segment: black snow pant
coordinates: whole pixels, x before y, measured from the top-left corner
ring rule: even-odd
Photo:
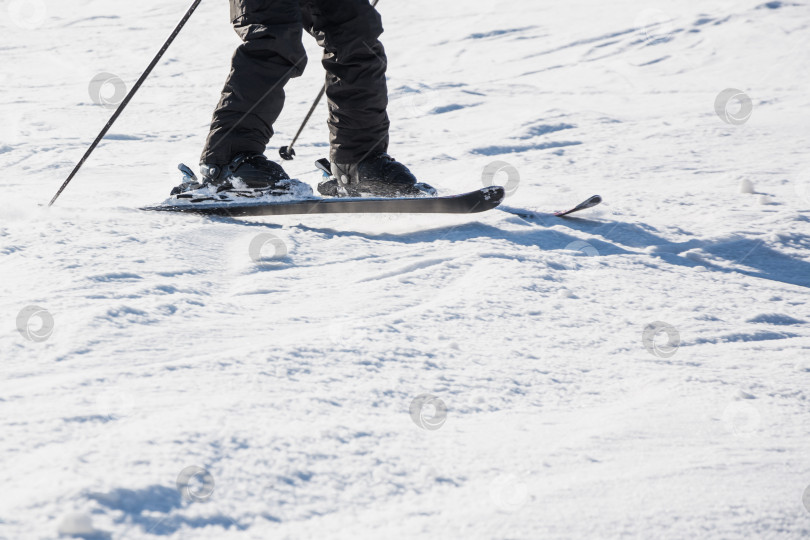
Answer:
[[[326,77],[331,151],[330,160],[339,163],[355,163],[373,152],[387,151],[389,122],[386,110],[388,101],[385,73],[387,62],[383,46],[378,39],[383,30],[380,16],[367,0],[230,0],[232,24],[244,43],[237,48],[232,60],[232,67],[214,115],[209,135],[201,159],[202,163],[223,165],[240,152],[263,153],[273,133],[273,125],[283,109],[285,97],[284,87],[289,79],[302,75],[307,60],[301,32],[306,29],[324,49],[322,63],[327,73]]]

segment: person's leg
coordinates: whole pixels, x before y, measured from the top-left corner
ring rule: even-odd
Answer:
[[[232,21],[236,32],[244,42],[236,51],[232,60],[232,67],[213,117],[211,128],[201,159],[204,164],[225,165],[238,153],[262,154],[273,133],[273,124],[282,110],[285,95],[283,88],[287,81],[302,74],[306,63],[306,54],[301,41],[302,31],[302,20],[299,0],[230,0]]]
[[[384,48],[379,40],[383,30],[380,16],[367,0],[301,0],[305,29],[315,36],[324,50],[323,65],[327,72],[327,95],[329,107],[330,153],[332,178],[319,182],[318,191],[324,196],[413,196],[435,194],[435,190],[426,184],[419,183],[407,167],[387,155],[389,141],[388,96],[385,76],[387,64]]]
[[[369,156],[387,151],[389,122],[386,110],[388,102],[387,86],[385,77],[387,62],[384,49],[378,38],[383,32],[380,14],[370,5],[369,0],[302,0],[305,27],[324,49],[323,65],[327,72],[327,97],[329,106],[330,158],[333,163],[357,163]]]

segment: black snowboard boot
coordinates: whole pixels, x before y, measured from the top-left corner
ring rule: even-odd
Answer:
[[[280,165],[267,159],[263,154],[238,154],[228,165],[200,164],[202,182],[198,182],[196,176],[188,167],[181,165],[180,169],[184,174],[184,182],[173,189],[171,194],[175,195],[202,188],[210,188],[217,193],[225,191],[258,191],[274,195],[294,195],[304,197],[312,196],[312,190],[307,184],[290,178]]]
[[[436,194],[436,189],[426,184],[417,182],[416,178],[405,165],[398,162],[386,153],[378,153],[356,164],[343,164],[331,163],[331,171],[332,177],[321,182],[318,186],[318,190],[322,195],[332,197],[341,196],[358,197],[362,196],[385,197],[416,197]]]

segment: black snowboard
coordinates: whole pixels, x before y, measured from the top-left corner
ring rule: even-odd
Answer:
[[[505,193],[503,187],[491,186],[467,193],[452,196],[436,197],[401,198],[317,198],[274,202],[250,200],[233,202],[217,202],[205,201],[197,203],[187,202],[180,204],[145,207],[141,210],[156,211],[182,212],[221,216],[255,216],[301,214],[360,213],[447,213],[462,214],[483,212],[497,207],[504,199]]]

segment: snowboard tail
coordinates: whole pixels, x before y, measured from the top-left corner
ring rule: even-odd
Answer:
[[[564,211],[560,211],[554,212],[554,215],[558,217],[562,217],[596,206],[602,202],[602,198],[598,194],[590,197],[586,200],[576,206]]]

